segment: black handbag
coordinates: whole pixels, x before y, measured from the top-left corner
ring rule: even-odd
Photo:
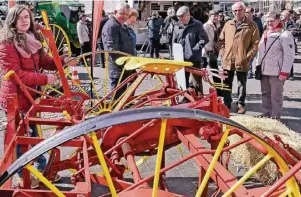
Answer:
[[[271,44],[266,52],[263,57],[260,64],[256,66],[255,73],[255,79],[257,80],[261,80],[262,76],[262,65],[263,61],[271,47],[280,36],[283,32],[281,32],[278,37],[274,40],[272,44]]]

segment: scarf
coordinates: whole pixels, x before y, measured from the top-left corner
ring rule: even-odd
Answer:
[[[16,38],[15,36],[13,40],[14,45],[22,57],[26,58],[30,58],[31,56],[32,55],[38,52],[42,47],[42,45],[40,41],[36,39],[33,33],[23,33],[18,35],[20,39],[19,43]]]

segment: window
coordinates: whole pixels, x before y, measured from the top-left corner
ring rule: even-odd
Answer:
[[[151,10],[154,10],[159,11],[160,9],[160,5],[157,3],[151,3]]]

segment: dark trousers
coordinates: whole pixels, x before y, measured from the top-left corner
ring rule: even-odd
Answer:
[[[155,58],[159,58],[160,42],[160,38],[149,38],[150,50],[150,58],[154,58],[154,52],[155,54]]]
[[[123,86],[115,93],[115,98],[113,99],[117,100],[127,89],[131,84],[132,83],[127,83],[127,84]],[[125,71],[119,84],[120,84],[127,78],[131,75],[135,73],[137,71],[133,71],[131,70],[129,71]],[[111,78],[110,76],[111,84],[111,91],[115,88],[117,87],[119,79],[121,76],[118,78]],[[135,80],[130,81],[132,82]]]
[[[195,89],[196,93],[204,94],[203,93],[202,78],[201,76],[192,74],[188,72],[185,72],[186,86],[187,88],[190,87]],[[201,62],[199,61],[193,61],[195,62],[190,61],[193,63],[193,67],[197,68],[201,68]]]
[[[207,67],[208,63],[207,59],[209,60],[209,67],[212,69],[217,69],[218,71],[218,68],[217,55],[213,53],[211,53],[208,58],[206,58],[205,58],[203,66],[205,68]],[[220,85],[221,83],[221,79],[215,76],[213,76],[213,82],[216,84]],[[222,96],[222,91],[221,89],[217,89],[217,94],[218,96]],[[218,72],[214,72],[212,73],[218,74]]]
[[[236,72],[237,79],[238,83],[238,99],[237,104],[241,104],[243,107],[245,104],[246,92],[247,76],[248,72]],[[231,108],[232,98],[232,88],[235,71],[224,70],[228,77],[224,80],[225,85],[229,86],[229,89],[231,89],[231,91],[223,90],[224,104],[229,108]]]
[[[83,46],[82,44],[81,47],[81,54],[82,54],[86,53],[91,52],[91,42],[84,42]]]
[[[103,53],[99,54],[101,55],[101,62],[103,69],[105,66],[105,54]],[[102,51],[104,51],[104,47],[102,42],[100,42],[99,45],[99,49]]]

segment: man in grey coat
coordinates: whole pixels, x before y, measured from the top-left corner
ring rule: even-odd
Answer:
[[[114,16],[110,17],[110,18],[105,24],[103,28],[102,35],[102,39],[104,47],[104,50],[113,51],[119,51],[130,54],[130,55],[134,55],[135,53],[133,46],[132,40],[128,30],[124,24],[127,21],[130,9],[130,6],[126,3],[121,3],[117,5],[117,6],[114,12]],[[115,62],[121,55],[117,54],[109,54],[109,75],[111,82],[111,91],[117,86],[122,70],[122,66],[118,66]],[[125,92],[127,87],[125,86],[115,93],[116,98],[118,98]],[[129,75],[133,73],[132,71],[126,71],[123,76],[121,82],[126,79]]]
[[[197,68],[201,68],[202,52],[202,48],[207,44],[209,40],[208,36],[203,27],[202,23],[190,16],[190,12],[188,6],[183,6],[178,9],[176,14],[179,20],[174,27],[173,38],[173,43],[177,43],[181,44],[183,48],[184,58],[185,61],[189,61],[193,63],[193,67]],[[191,79],[192,85],[189,84],[189,79],[190,73],[186,72],[185,74],[186,82],[186,87],[193,86],[197,93],[203,93],[202,82],[202,77],[195,75],[191,75]]]

